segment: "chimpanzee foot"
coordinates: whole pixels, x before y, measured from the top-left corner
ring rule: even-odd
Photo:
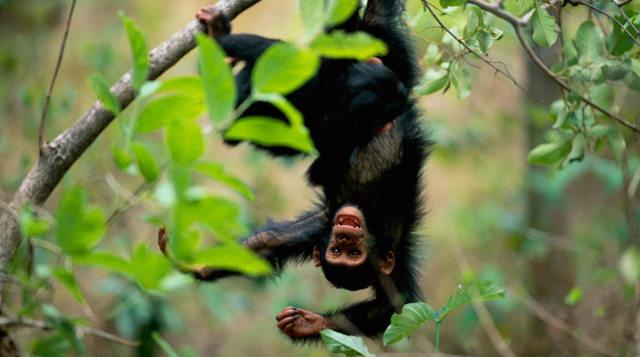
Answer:
[[[217,10],[214,6],[205,6],[197,15],[196,13],[196,18],[205,23],[207,27],[207,31],[208,35],[212,38],[218,38],[229,34],[231,29],[229,22],[221,12]]]

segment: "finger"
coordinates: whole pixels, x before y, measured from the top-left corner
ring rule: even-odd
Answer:
[[[302,316],[315,315],[315,313],[299,308],[295,309],[297,310],[298,314],[302,315]]]
[[[368,63],[372,63],[376,64],[383,65],[383,63],[381,59],[377,57],[371,57],[364,62]]]
[[[289,324],[282,329],[282,333],[283,332],[288,335],[292,337],[296,337],[295,335],[295,331],[293,328],[293,324]]]
[[[289,316],[291,317],[287,317],[281,320],[280,319],[277,325],[282,331],[287,325],[292,324],[295,322],[296,316]]]
[[[284,309],[276,316],[276,320],[280,321],[281,320],[284,318],[291,316],[294,316],[298,314],[297,309],[293,307],[288,307]]]

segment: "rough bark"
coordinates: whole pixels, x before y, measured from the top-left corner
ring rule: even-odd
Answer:
[[[99,100],[69,128],[52,141],[41,153],[39,159],[23,181],[9,205],[9,210],[3,212],[0,218],[0,306],[2,306],[2,294],[8,265],[20,242],[19,226],[15,218],[24,204],[28,202],[37,205],[42,205],[66,173],[100,134],[114,120],[114,115],[103,106]],[[157,78],[195,47],[194,35],[206,29],[197,19],[188,24],[150,52],[150,69],[148,79],[152,80]],[[130,82],[130,70],[110,89],[124,109],[135,99],[135,94]],[[222,0],[214,6],[232,19],[260,0]]]

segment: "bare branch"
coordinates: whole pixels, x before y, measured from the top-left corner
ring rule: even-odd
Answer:
[[[76,333],[93,335],[119,344],[130,346],[140,346],[141,342],[128,340],[101,330],[85,326],[77,326],[76,324],[75,329]],[[0,325],[17,326],[21,326],[45,330],[51,330],[54,328],[48,323],[43,321],[27,318],[13,319],[5,317],[0,317]]]
[[[37,205],[44,203],[65,174],[102,132],[113,120],[114,116],[110,111],[105,109],[101,102],[97,100],[92,107],[79,118],[74,125],[61,134],[49,144],[49,150],[40,156],[38,160],[18,189],[8,208],[9,212],[5,212],[0,215],[0,276],[5,275],[7,266],[16,250],[19,242],[19,234],[18,223],[14,215],[18,213],[22,206],[27,202]],[[205,31],[205,27],[199,20],[193,20],[161,44],[150,53],[150,66],[148,79],[153,80],[157,78],[195,47],[194,34]],[[124,110],[135,98],[134,91],[130,83],[131,75],[128,71],[111,89]],[[232,19],[245,10],[260,0],[221,0],[214,6]],[[0,280],[0,292],[3,290],[4,282]],[[0,293],[0,306],[2,301]]]
[[[73,0],[70,7],[67,17],[64,34],[60,49],[58,58],[50,84],[47,92],[43,110],[41,117],[40,125],[39,130],[39,145],[40,155],[42,156],[48,148],[45,139],[44,134],[46,117],[51,96],[54,84],[56,80],[62,61],[68,35],[73,12],[76,4],[76,0]]]
[[[640,33],[633,23],[628,17],[622,8],[622,6],[632,1],[630,0],[626,1],[622,3],[618,3],[617,0],[612,0],[612,1],[617,7],[620,12],[625,19],[625,20],[632,28],[635,32],[638,37],[640,37]],[[632,38],[633,40],[633,36],[630,35]],[[638,41],[635,42],[638,43]]]

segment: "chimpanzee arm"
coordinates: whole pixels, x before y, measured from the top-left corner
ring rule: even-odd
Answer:
[[[311,258],[316,240],[326,231],[328,219],[324,206],[319,206],[314,210],[304,213],[294,221],[282,222],[269,221],[254,235],[243,241],[243,245],[252,250],[270,262],[278,272],[282,270],[287,263],[292,261],[301,262]],[[198,280],[211,281],[226,277],[241,274],[232,271],[217,269],[202,269],[193,273]]]

